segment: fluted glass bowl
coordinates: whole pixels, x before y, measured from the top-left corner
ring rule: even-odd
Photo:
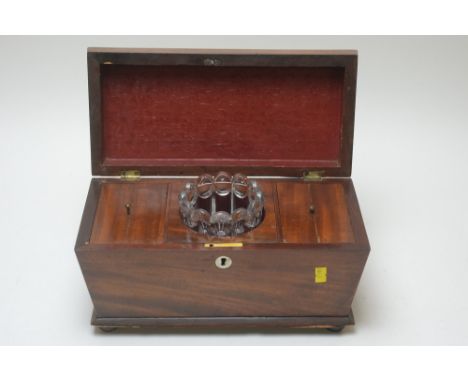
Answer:
[[[262,222],[264,214],[264,194],[256,181],[249,180],[246,176],[239,174],[232,176],[225,172],[220,172],[214,177],[209,174],[203,174],[193,183],[187,183],[179,195],[180,216],[186,226],[202,234],[219,237],[237,236],[254,229]]]

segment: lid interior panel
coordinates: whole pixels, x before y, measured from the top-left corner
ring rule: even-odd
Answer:
[[[306,171],[320,170],[327,176],[350,176],[351,170],[356,72],[357,62],[355,52],[292,52],[246,53],[186,52],[103,50],[92,49],[88,54],[88,66],[90,94],[91,138],[93,175],[115,175],[124,170],[140,170],[143,175],[194,175],[207,171],[241,171],[251,175],[279,175],[300,176]]]
[[[340,151],[343,68],[304,68],[176,67],[105,65],[102,78],[103,143],[104,165],[136,166],[181,165],[187,164],[198,165],[221,163],[226,165],[263,166],[277,165],[294,167],[301,166],[338,166]]]

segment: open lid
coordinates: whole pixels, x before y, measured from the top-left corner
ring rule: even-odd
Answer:
[[[222,170],[255,175],[301,176],[308,171],[321,171],[323,176],[351,176],[351,170],[357,65],[357,53],[353,51],[263,51],[100,49],[88,49],[88,66],[92,161],[92,175],[117,175],[126,170],[139,170],[142,175],[195,175]]]

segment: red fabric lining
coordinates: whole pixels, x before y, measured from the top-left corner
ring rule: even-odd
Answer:
[[[340,145],[342,126],[343,68],[293,68],[251,67],[143,66],[107,65],[102,67],[102,100],[103,156],[105,165],[139,165],[143,166],[174,165],[206,165],[220,163],[228,165],[297,167],[314,165],[324,167],[335,167],[339,165]]]

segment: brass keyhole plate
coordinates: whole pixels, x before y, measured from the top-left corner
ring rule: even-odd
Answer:
[[[232,261],[230,257],[226,256],[221,256],[217,258],[216,258],[215,262],[216,266],[220,269],[227,269],[231,267],[232,263]]]

